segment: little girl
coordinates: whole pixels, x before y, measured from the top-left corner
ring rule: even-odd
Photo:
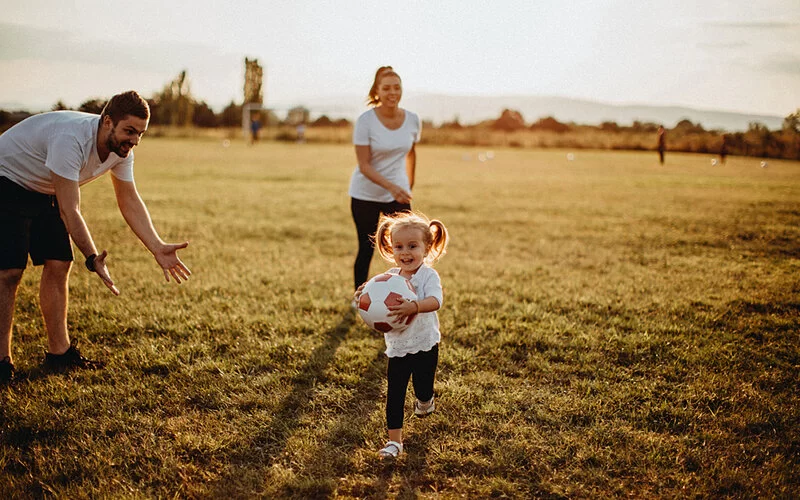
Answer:
[[[404,404],[409,380],[411,378],[416,399],[414,412],[419,418],[434,412],[434,378],[438,363],[439,323],[436,311],[441,307],[443,300],[443,291],[438,273],[430,266],[445,254],[448,236],[445,226],[439,220],[430,220],[419,212],[401,212],[390,215],[382,215],[374,238],[376,247],[382,258],[399,266],[386,271],[390,274],[398,274],[410,280],[416,291],[418,299],[389,307],[392,316],[399,322],[411,315],[418,315],[410,327],[401,333],[385,333],[386,353],[388,357],[386,415],[389,440],[379,452],[380,457],[396,457],[403,453],[402,430],[404,415]],[[356,298],[363,290],[363,285],[356,292]]]

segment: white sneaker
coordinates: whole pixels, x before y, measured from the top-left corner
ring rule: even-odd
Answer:
[[[403,453],[403,444],[395,441],[389,440],[385,445],[378,453],[383,458],[395,458]]]
[[[415,402],[414,411],[415,415],[419,417],[425,416],[431,413],[435,410],[435,396],[427,402],[423,402],[417,399]]]

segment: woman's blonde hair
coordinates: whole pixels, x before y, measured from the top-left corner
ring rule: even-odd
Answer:
[[[378,96],[378,89],[381,79],[386,76],[394,76],[400,79],[400,76],[395,72],[391,66],[381,66],[376,72],[373,83],[367,98],[367,105],[374,108],[380,104],[380,100]]]
[[[446,247],[449,239],[447,230],[442,222],[436,219],[432,220],[420,212],[406,211],[388,215],[384,214],[380,217],[377,230],[374,237],[375,246],[382,258],[389,262],[394,262],[392,242],[391,236],[394,231],[401,228],[416,228],[422,232],[425,246],[425,255],[424,262],[429,265],[434,263],[446,253]]]

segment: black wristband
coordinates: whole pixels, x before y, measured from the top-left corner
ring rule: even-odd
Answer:
[[[87,269],[91,272],[96,272],[95,261],[97,254],[92,254],[86,258],[85,265]]]

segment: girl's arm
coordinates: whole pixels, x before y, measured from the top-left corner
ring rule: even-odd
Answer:
[[[404,302],[398,305],[387,307],[392,312],[388,315],[400,319],[420,313],[431,312],[438,310],[440,306],[439,302],[436,298],[431,296],[424,299]]]

